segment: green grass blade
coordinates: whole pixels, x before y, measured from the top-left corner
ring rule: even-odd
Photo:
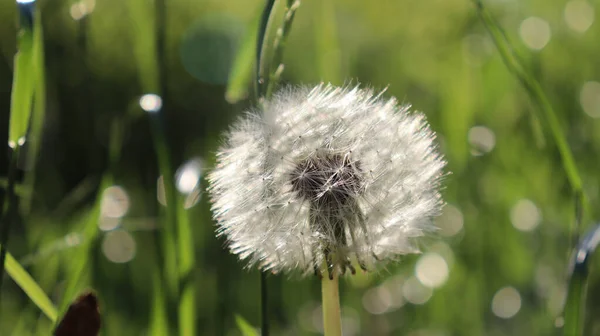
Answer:
[[[266,85],[265,81],[268,80],[268,59],[266,56],[267,49],[265,44],[269,26],[274,9],[277,2],[276,0],[266,0],[266,3],[262,13],[257,39],[256,56],[255,94],[257,98],[265,95]]]
[[[34,24],[33,51],[33,60],[32,64],[35,74],[35,78],[33,104],[33,110],[30,119],[30,128],[27,137],[28,147],[26,160],[31,167],[35,167],[36,160],[38,155],[42,136],[43,125],[45,118],[46,101],[44,51],[43,34],[41,20],[41,15],[37,13]],[[35,182],[35,170],[31,169],[26,172],[24,179],[24,186],[32,190]],[[26,197],[22,197],[21,206],[23,213],[28,213],[31,206],[31,194]]]
[[[564,325],[563,334],[566,336],[582,336],[584,331],[585,308],[587,284],[589,273],[589,261],[591,257],[600,243],[600,223],[588,231],[575,251],[572,257],[570,268],[570,276],[567,294],[564,309]]]
[[[168,143],[163,130],[162,110],[158,109],[150,115],[152,127],[152,135],[160,173],[163,181],[166,201],[163,249],[165,255],[164,268],[168,287],[171,295],[178,296],[179,302],[178,316],[179,326],[179,334],[183,336],[191,336],[196,334],[195,324],[196,312],[194,283],[191,276],[195,265],[194,254],[194,240],[188,215],[183,209],[183,200],[177,195]],[[161,24],[156,24],[159,17],[155,14],[165,15],[165,3],[156,2],[156,9],[143,0],[135,0],[130,2],[131,13],[134,17],[133,23],[135,31],[136,40],[134,48],[138,61],[138,69],[143,90],[147,93],[161,94],[160,82],[166,80],[160,76],[165,73],[160,71],[161,65],[158,54],[165,46],[157,44],[156,39],[157,25],[161,30],[158,34],[164,34],[164,17],[159,19]]]
[[[255,58],[256,44],[258,34],[260,15],[257,14],[250,25],[251,28],[249,29],[244,38],[240,48],[233,63],[225,95],[226,100],[230,103],[235,103],[247,96],[248,90],[252,75],[253,66]]]
[[[236,324],[243,336],[258,336],[259,334],[256,329],[250,324],[241,316],[236,314],[235,317]]]
[[[5,265],[7,273],[26,294],[31,300],[52,322],[56,322],[58,315],[57,310],[52,302],[38,284],[18,262],[14,258],[10,253],[7,253]]]
[[[560,155],[562,165],[570,185],[574,193],[576,213],[576,221],[572,228],[572,236],[577,237],[584,210],[586,209],[586,198],[583,189],[581,176],[578,170],[559,121],[550,103],[536,79],[532,76],[514,50],[504,31],[484,6],[482,0],[474,0],[475,2],[478,14],[493,40],[505,64],[510,72],[518,79],[539,111],[542,119],[548,128]]]
[[[160,86],[158,73],[159,65],[156,53],[157,48],[155,31],[156,25],[156,19],[153,5],[151,5],[154,1],[150,2],[145,0],[131,0],[127,2],[129,5],[129,15],[131,19],[131,28],[133,31],[134,40],[133,47],[134,55],[136,59],[141,85],[147,93],[159,93]]]
[[[338,35],[336,24],[334,4],[332,0],[322,0],[320,3],[321,9],[315,14],[316,22],[315,34],[316,50],[316,65],[320,76],[322,80],[339,85],[343,84],[343,79],[341,73],[341,59]]]
[[[273,44],[273,56],[269,63],[268,81],[266,84],[267,88],[266,89],[265,98],[269,98],[271,96],[279,81],[284,68],[282,61],[283,59],[283,54],[295,15],[296,12],[300,5],[300,0],[287,0],[286,10],[285,8],[284,18],[281,26],[277,31]]]
[[[35,84],[34,85],[35,68],[33,64],[34,52],[34,33],[29,26],[19,29],[17,45],[18,51],[14,60],[14,73],[12,90],[11,95],[11,108],[9,128],[9,144],[14,148],[21,138],[25,137],[29,123]]]
[[[169,335],[168,321],[165,298],[165,293],[162,287],[162,281],[159,269],[157,267],[154,272],[153,277],[153,291],[151,313],[151,318],[149,332],[149,336],[158,336]]]
[[[185,336],[192,336],[196,335],[196,324],[195,326],[196,315],[195,292],[196,294],[195,283],[193,273],[195,266],[195,262],[194,235],[192,231],[188,213],[184,208],[184,199],[178,194],[176,205],[170,205],[167,203],[170,207],[176,207],[177,215],[177,242],[179,249],[178,254],[179,280],[181,284],[181,292],[179,300],[179,321],[180,335]]]

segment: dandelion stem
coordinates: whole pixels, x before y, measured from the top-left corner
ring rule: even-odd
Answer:
[[[327,276],[322,276],[322,306],[323,314],[324,336],[342,336],[341,323],[341,315],[339,295],[339,283],[337,274],[334,270],[333,279],[331,279]],[[327,269],[326,265],[322,268],[324,275]]]

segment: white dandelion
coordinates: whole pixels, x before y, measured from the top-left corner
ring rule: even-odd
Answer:
[[[261,110],[248,113],[237,121],[227,135],[226,142],[218,151],[216,168],[208,175],[213,214],[218,224],[218,233],[227,237],[231,251],[252,265],[275,272],[287,272],[299,270],[305,274],[313,272],[320,274],[320,265],[326,262],[330,279],[335,271],[342,275],[348,270],[354,274],[353,260],[364,270],[373,268],[379,263],[409,253],[419,252],[415,239],[435,230],[431,217],[438,215],[443,204],[439,191],[445,163],[434,142],[435,137],[422,114],[409,111],[410,106],[398,104],[395,99],[385,99],[369,90],[320,85],[314,88],[292,87],[282,90],[264,104]]]

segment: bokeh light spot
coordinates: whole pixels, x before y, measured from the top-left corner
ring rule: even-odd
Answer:
[[[437,288],[443,285],[447,281],[449,274],[449,270],[448,265],[444,258],[438,254],[430,252],[420,257],[415,268],[415,273],[418,280],[424,285],[431,288]]]
[[[541,214],[537,206],[531,201],[527,199],[521,199],[511,208],[510,213],[510,218],[512,223],[514,227],[521,231],[532,231],[540,224],[541,220]]]
[[[107,259],[115,263],[125,263],[131,261],[135,255],[136,251],[136,243],[135,241],[129,232],[121,230],[115,230],[107,233],[104,237],[102,245],[102,250]]]
[[[403,291],[404,279],[401,275],[397,275],[388,279],[382,284],[386,289],[389,294],[390,304],[388,311],[396,310],[402,307],[405,303],[403,295]]]
[[[391,294],[386,286],[379,286],[378,287],[372,288],[366,291],[362,298],[363,305],[368,312],[375,315],[382,314],[388,311],[391,306]]]
[[[566,3],[564,11],[564,18],[569,28],[577,32],[582,33],[588,30],[591,26],[594,21],[595,16],[594,12],[594,8],[587,1],[579,0],[574,0]]]
[[[403,294],[407,302],[418,305],[424,304],[430,299],[433,293],[432,289],[423,285],[417,278],[413,276],[407,279],[403,287]]]
[[[492,303],[492,312],[498,317],[506,319],[511,318],[517,314],[521,307],[521,297],[519,293],[515,288],[511,287],[505,287],[496,292],[493,298]]]
[[[105,189],[102,195],[101,208],[101,215],[104,217],[116,218],[120,218],[124,216],[128,211],[130,206],[130,202],[129,197],[127,193],[123,187],[119,186],[112,186]]]
[[[463,59],[470,65],[476,67],[481,66],[493,51],[493,46],[485,35],[473,34],[467,36],[462,39],[462,43]]]
[[[189,194],[193,192],[198,186],[201,177],[202,161],[199,159],[192,159],[180,166],[175,175],[176,182],[176,186],[179,192],[183,194]]]
[[[140,107],[146,112],[151,113],[155,113],[159,112],[162,107],[162,98],[159,96],[155,94],[145,94],[140,98],[139,103]]]
[[[81,0],[83,1],[76,2],[71,5],[69,12],[71,16],[74,20],[79,20],[90,14],[94,11],[96,3],[95,0]]]
[[[343,306],[341,310],[342,310],[342,318],[341,318],[343,334],[349,336],[360,335],[360,316],[358,312],[351,307],[347,306]]]
[[[231,66],[237,51],[238,46],[244,33],[243,26],[238,18],[227,15],[219,14],[215,15],[213,14],[204,18],[192,25],[184,35],[180,48],[180,55],[183,66],[188,73],[195,78],[203,82],[211,84],[223,84],[227,83]]]
[[[495,147],[496,141],[494,132],[490,129],[484,126],[474,126],[469,130],[468,135],[468,140],[472,147],[472,154],[475,156],[479,156],[489,152]]]
[[[540,18],[536,17],[529,17],[522,22],[519,30],[520,36],[522,40],[526,46],[533,50],[540,50],[544,48],[550,40],[551,36],[551,32],[549,24],[544,20]]]
[[[583,86],[580,92],[580,102],[585,113],[593,118],[600,118],[600,83],[595,81],[587,81]]]
[[[440,234],[448,237],[453,236],[460,232],[464,225],[464,220],[462,212],[456,207],[452,205],[448,204],[444,207],[442,214],[436,218],[436,225],[440,230]]]

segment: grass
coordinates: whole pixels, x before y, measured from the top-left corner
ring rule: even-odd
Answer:
[[[73,298],[85,287],[98,286],[106,326],[130,335],[146,330],[150,335],[211,333],[215,327],[215,273],[228,255],[214,253],[223,248],[214,239],[205,198],[200,202],[197,221],[182,205],[173,177],[176,160],[190,153],[206,156],[213,154],[218,134],[237,111],[247,105],[248,84],[252,76],[261,79],[258,92],[262,98],[276,90],[277,82],[310,83],[329,81],[339,84],[348,77],[376,87],[389,87],[388,92],[424,111],[442,139],[454,174],[449,178],[446,199],[459,210],[463,230],[431,248],[445,259],[450,271],[449,281],[421,306],[404,301],[401,309],[371,315],[365,303],[383,288],[406,299],[389,284],[403,284],[415,276],[417,256],[377,277],[359,277],[341,283],[343,320],[375,334],[397,333],[408,329],[423,333],[478,334],[550,334],[554,332],[553,296],[562,285],[565,254],[585,251],[586,258],[571,269],[562,333],[575,336],[594,331],[598,323],[584,317],[594,316],[598,264],[589,243],[599,229],[595,228],[579,242],[579,230],[599,212],[588,204],[597,204],[596,152],[600,146],[596,121],[575,113],[579,108],[576,89],[583,81],[596,80],[597,65],[584,61],[600,51],[593,42],[598,35],[596,21],[587,34],[569,35],[561,14],[558,23],[545,14],[562,10],[562,4],[528,2],[513,16],[496,21],[504,7],[498,4],[498,14],[475,0],[476,10],[460,1],[385,3],[375,7],[359,1],[303,2],[302,14],[295,18],[291,0],[198,4],[181,1],[126,2],[126,16],[98,1],[89,23],[109,22],[105,29],[91,30],[86,58],[90,89],[99,97],[92,108],[68,90],[77,83],[78,69],[66,66],[75,58],[69,47],[75,25],[68,15],[68,6],[57,6],[60,16],[49,9],[43,18],[59,24],[43,38],[40,15],[33,15],[32,27],[20,26],[13,72],[8,139],[15,145],[26,135],[27,151],[18,153],[37,169],[24,171],[23,181],[4,175],[0,185],[5,192],[0,238],[7,262],[2,264],[11,280],[2,285],[0,326],[16,321],[25,336],[36,325],[57,321]],[[159,208],[157,231],[135,237],[139,248],[135,260],[126,265],[110,265],[97,250],[101,237],[97,224],[103,190],[117,181],[128,181],[137,207],[132,217],[149,214],[158,204],[138,204],[151,192],[136,190],[138,177],[131,174],[131,162],[143,158],[146,140],[156,153],[158,170],[165,184],[167,207]],[[177,50],[171,50],[195,18],[222,10],[242,18],[249,26],[231,70],[227,89],[194,82],[179,68]],[[55,237],[62,237],[72,209],[62,216],[49,216],[43,198],[62,198],[69,186],[64,180],[98,166],[104,169],[97,195],[85,198],[87,216],[71,229],[86,237],[81,245],[57,253],[53,252],[25,265],[20,257]],[[277,334],[293,329],[304,335],[316,334],[312,317],[319,299],[314,285],[292,280],[269,292],[270,305],[261,329]],[[248,321],[259,321],[258,277],[241,269],[232,256],[228,263],[227,311],[231,317],[225,331],[241,330],[244,335],[257,334]],[[157,114],[128,113],[112,121],[107,168],[102,166],[103,153],[90,151],[82,144],[93,141],[64,128],[70,118],[100,127],[101,111],[119,110],[147,92],[163,97],[164,108]],[[507,37],[518,26],[513,20],[527,14],[547,18],[552,28],[552,43],[539,55],[542,71],[537,74],[517,51],[518,44]],[[479,33],[480,23],[474,23],[474,12],[480,17],[500,55],[484,58],[479,68],[464,64],[465,43]],[[530,232],[519,232],[511,226],[510,208],[523,197],[534,202],[542,215],[542,225]],[[521,309],[513,319],[498,319],[489,308],[495,292],[503,286],[514,286],[521,294]],[[467,130],[474,125],[486,126],[495,133],[496,147],[489,154],[470,156]],[[0,16],[0,50],[11,56],[8,24],[8,4],[1,3]],[[536,149],[540,131],[547,134],[552,151]],[[50,139],[61,139],[55,160],[52,142],[41,144],[42,131]],[[540,297],[539,273],[553,286]],[[150,122],[151,138],[145,140],[138,127]],[[519,94],[523,87],[534,108],[528,109]],[[12,291],[13,281],[28,297]],[[124,39],[131,48],[115,51]],[[64,143],[82,143],[75,151]],[[567,196],[561,191],[563,176],[566,181]],[[569,144],[577,146],[577,161]],[[556,223],[574,222],[568,229]],[[6,81],[0,67],[0,85]],[[294,35],[288,40],[293,19]],[[259,11],[266,4],[265,17]],[[176,123],[166,126],[165,118]],[[179,148],[186,138],[185,151]],[[48,150],[42,158],[40,148]]]
[[[582,179],[565,136],[560,122],[551,104],[541,86],[532,74],[526,67],[522,59],[516,52],[503,29],[484,6],[481,0],[475,1],[479,17],[490,34],[507,68],[516,79],[522,84],[530,98],[539,112],[542,120],[544,120],[548,131],[554,140],[561,158],[563,168],[572,189],[576,212],[576,218],[572,230],[572,235],[575,242],[577,239],[583,214],[580,212],[584,210],[586,205]]]
[[[6,196],[3,195],[0,207],[2,214],[0,229],[0,288],[5,269],[10,277],[52,322],[57,321],[57,310],[46,294],[29,274],[7,250],[12,225],[20,215],[19,202],[22,201],[25,206],[21,215],[28,213],[31,192],[20,195],[15,194],[17,179],[16,172],[22,146],[27,142],[28,148],[27,158],[31,159],[35,158],[38,152],[45,107],[45,86],[43,40],[43,34],[41,22],[41,16],[34,3],[19,4],[20,22],[17,45],[18,51],[14,61],[14,70],[10,112],[9,133],[9,146],[12,148],[6,186]],[[20,187],[26,189],[33,189],[33,178],[35,171],[25,174],[25,185]]]
[[[500,25],[487,10],[481,0],[475,1],[479,17],[487,29],[507,68],[516,79],[522,84],[541,116],[558,149],[565,174],[570,184],[574,200],[575,218],[571,227],[571,242],[578,241],[579,233],[583,219],[583,212],[586,206],[586,198],[584,193],[582,179],[570,149],[558,118],[551,104],[541,86],[532,74],[526,67],[522,59],[515,51],[506,34]],[[565,318],[564,335],[574,336],[583,334],[583,324],[585,312],[585,284],[588,276],[587,265],[587,254],[596,248],[590,249],[588,239],[584,239],[583,246],[575,249],[573,264],[574,269],[571,274],[565,308]],[[585,264],[577,261],[581,253],[585,253],[586,257]],[[595,235],[597,229],[589,234]]]
[[[194,280],[195,252],[192,229],[188,213],[184,208],[185,199],[179,194],[175,187],[173,164],[168,141],[165,135],[165,106],[163,105],[156,111],[148,111],[156,156],[159,170],[164,185],[166,206],[162,226],[164,240],[162,250],[165,254],[163,279],[165,279],[170,290],[168,294],[175,298],[178,303],[178,327],[179,335],[186,336],[196,335],[196,325],[195,321],[196,311],[196,285]],[[166,27],[166,7],[164,2],[156,1],[154,7],[149,7],[145,1],[131,1],[130,10],[134,19],[132,27],[136,32],[135,54],[139,68],[141,89],[145,93],[156,94],[160,97],[164,89],[162,84],[166,80],[159,64],[164,64],[164,31]],[[153,326],[152,333],[157,334],[164,333],[166,312],[160,312],[161,306],[164,302],[163,293],[155,286],[154,295],[153,316],[161,316]],[[160,277],[154,276],[154,282],[159,281]],[[160,104],[168,104],[165,100]]]
[[[572,336],[585,335],[584,331],[586,310],[587,285],[590,273],[589,266],[591,258],[600,243],[600,225],[594,225],[583,238],[574,251],[572,256],[569,275],[569,282],[564,310],[564,335]]]
[[[17,284],[46,316],[51,322],[57,322],[58,313],[56,308],[53,303],[43,290],[39,286],[37,283],[27,272],[14,258],[11,254],[7,252],[5,264],[6,272]]]

